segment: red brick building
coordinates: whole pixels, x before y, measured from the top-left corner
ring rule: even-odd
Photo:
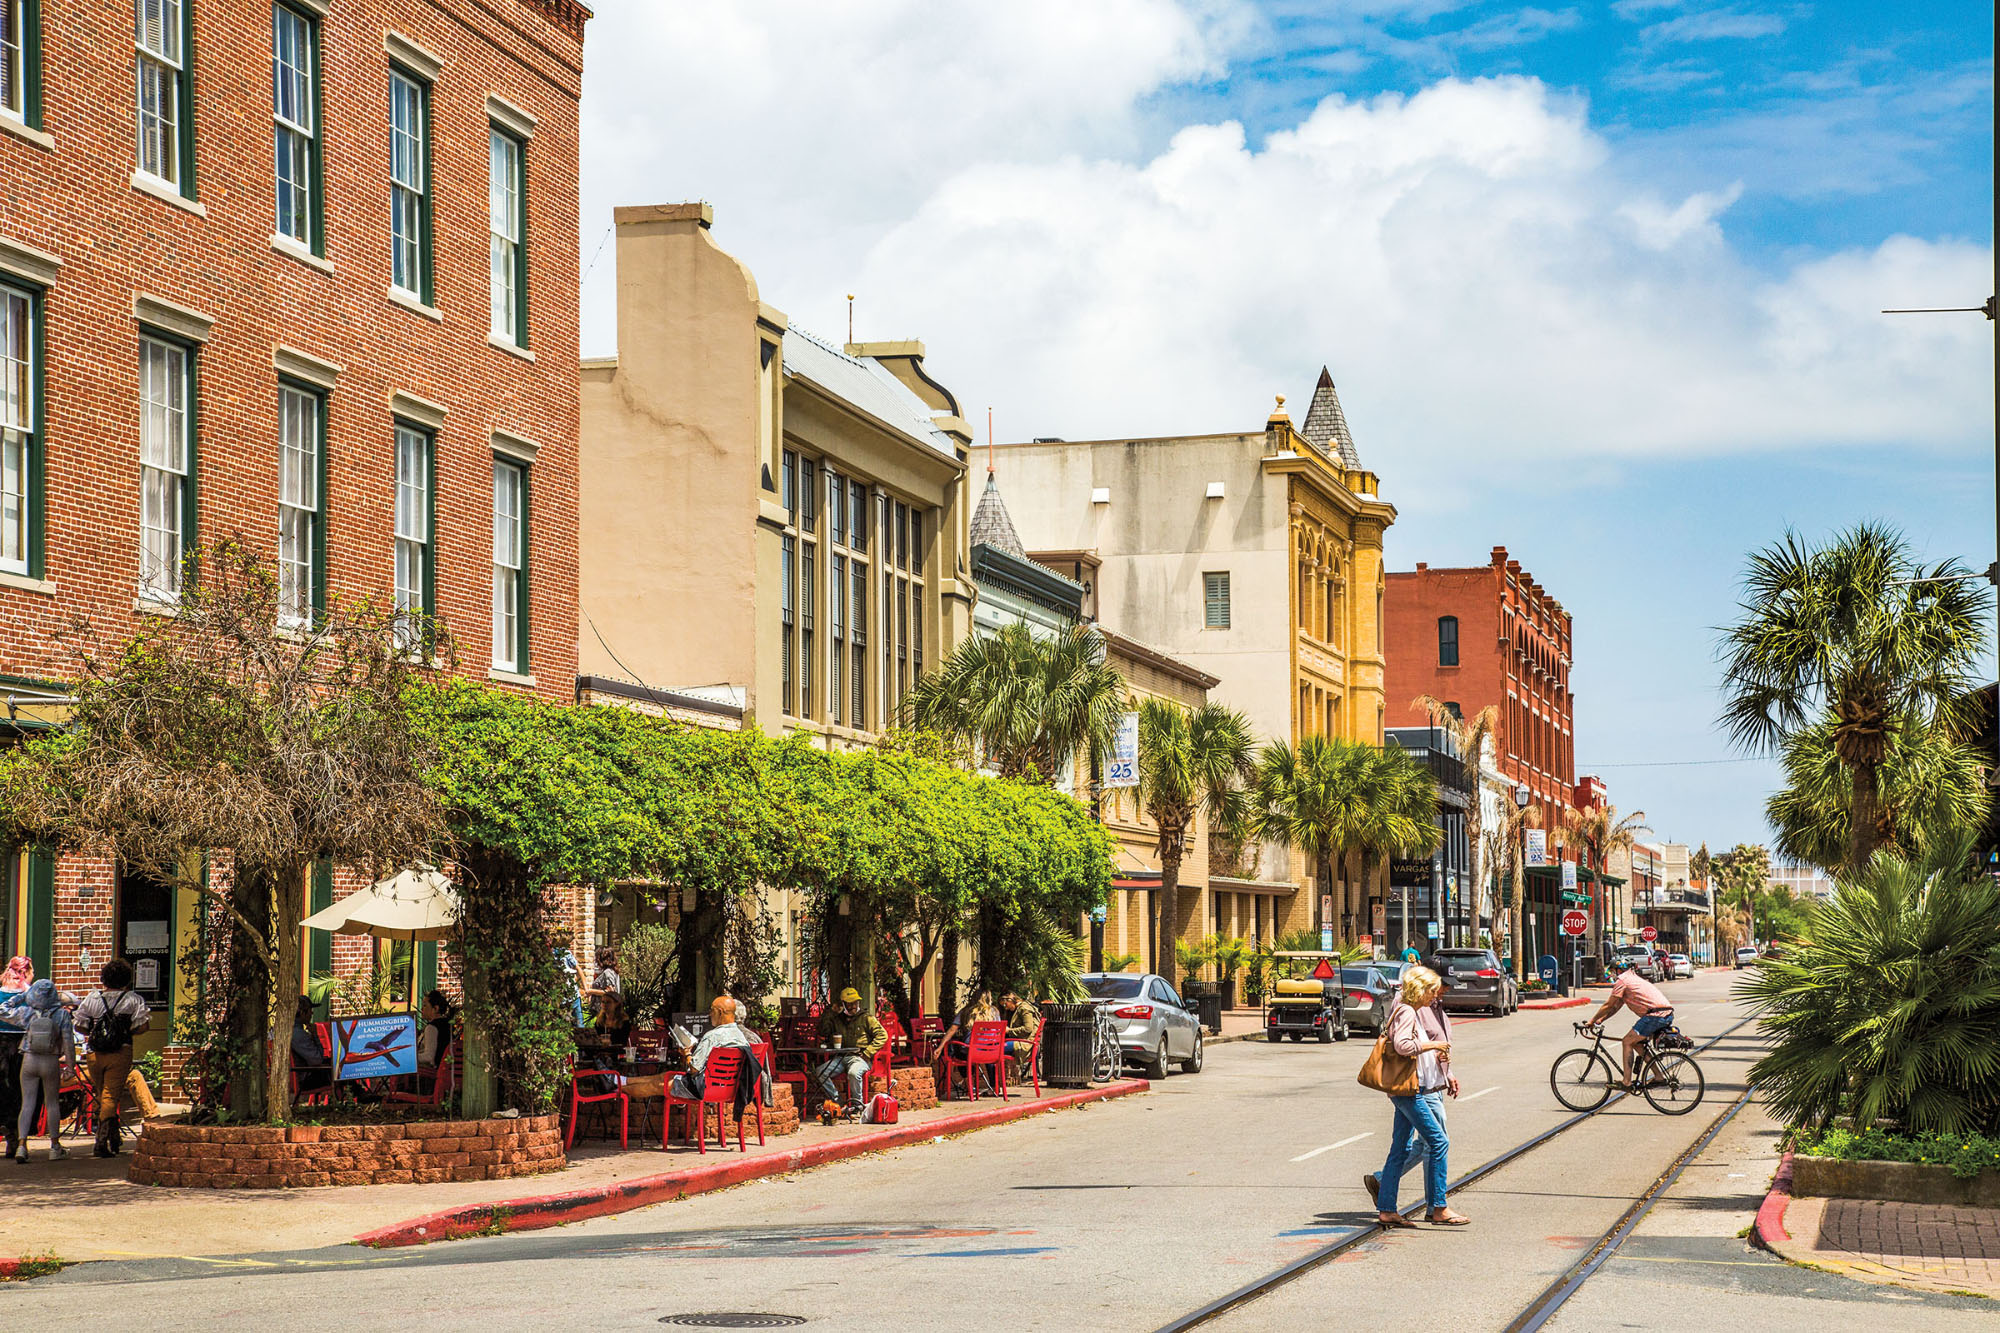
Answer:
[[[1454,705],[1467,717],[1490,705],[1499,710],[1495,760],[1511,786],[1525,785],[1543,811],[1553,861],[1563,816],[1577,798],[1573,741],[1573,697],[1570,687],[1572,630],[1570,613],[1497,545],[1486,567],[1435,569],[1420,562],[1413,572],[1388,572],[1384,590],[1385,684],[1390,726],[1428,726],[1429,718],[1411,702],[1425,693]],[[1540,919],[1558,906],[1553,895],[1530,895],[1529,950],[1548,952],[1550,921]],[[1547,896],[1539,908],[1532,899]]]
[[[457,638],[463,672],[511,688],[567,697],[575,681],[578,370],[578,127],[585,7],[560,0],[0,0],[0,498],[0,735],[61,720],[61,693],[75,666],[53,634],[77,616],[114,635],[174,608],[183,554],[234,536],[277,559],[288,613],[304,619],[330,599],[392,597],[440,616]],[[155,1002],[173,1002],[172,952],[191,927],[193,894],[127,878],[108,862],[0,851],[0,953],[26,953],[68,989],[94,984],[94,968],[115,953],[134,958]],[[326,876],[309,894],[331,899]]]

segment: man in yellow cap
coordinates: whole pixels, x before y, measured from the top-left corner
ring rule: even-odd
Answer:
[[[858,1112],[867,1095],[867,1075],[876,1054],[888,1041],[886,1030],[873,1013],[864,1012],[859,992],[850,986],[839,993],[839,1009],[822,1014],[819,1023],[819,1044],[833,1052],[816,1072],[822,1094],[826,1099],[840,1102],[851,1112]],[[841,1097],[840,1081],[844,1075],[847,1097]]]

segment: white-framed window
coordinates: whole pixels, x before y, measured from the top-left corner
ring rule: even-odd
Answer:
[[[32,520],[32,481],[36,441],[34,433],[37,368],[34,363],[34,331],[35,303],[27,292],[0,285],[0,570],[24,575],[30,572]]]
[[[149,597],[175,601],[180,596],[183,562],[189,535],[186,514],[191,453],[189,431],[190,353],[181,345],[145,336],[139,346],[141,405],[141,507],[140,592]]]
[[[1207,629],[1227,629],[1231,628],[1230,575],[1229,571],[1211,571],[1204,573],[1204,624]]]
[[[321,422],[324,403],[320,396],[286,385],[279,389],[279,534],[278,559],[280,623],[294,627],[310,625],[321,596],[319,563],[321,507]]]
[[[27,112],[26,84],[27,80],[27,62],[31,54],[26,38],[27,10],[28,0],[0,0],[0,112],[24,120]]]
[[[273,81],[275,232],[308,247],[318,247],[314,182],[318,155],[318,67],[317,28],[312,18],[282,2],[273,5]]]
[[[489,226],[491,334],[516,345],[525,346],[523,283],[525,246],[524,146],[520,140],[496,128],[489,129]]]
[[[186,71],[184,0],[135,0],[136,66],[139,170],[179,187],[182,183],[182,151],[183,87]]]
[[[390,70],[392,284],[418,299],[428,299],[429,287],[428,222],[429,193],[428,86],[397,69]]]
[[[418,617],[431,615],[431,573],[432,508],[431,495],[432,441],[426,433],[398,423],[395,435],[395,506],[394,595],[398,617],[398,641],[406,648],[414,647],[420,634]]]
[[[493,549],[492,660],[494,668],[515,673],[526,670],[525,636],[527,469],[520,464],[496,457],[493,467]]]

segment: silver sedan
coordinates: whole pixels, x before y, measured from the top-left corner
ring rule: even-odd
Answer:
[[[1203,1037],[1197,1016],[1162,976],[1139,973],[1094,973],[1082,975],[1081,982],[1092,999],[1109,1010],[1125,1060],[1138,1064],[1150,1079],[1164,1079],[1174,1066],[1188,1073],[1199,1073],[1203,1063]]]

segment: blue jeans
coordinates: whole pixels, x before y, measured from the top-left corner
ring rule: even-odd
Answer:
[[[845,1105],[859,1106],[865,1101],[867,1077],[873,1062],[858,1056],[835,1056],[821,1064],[816,1071],[816,1078],[823,1097],[828,1100],[840,1101]],[[839,1084],[844,1081],[846,1085],[844,1100]]]
[[[1397,1192],[1401,1176],[1414,1165],[1419,1154],[1424,1162],[1426,1203],[1432,1210],[1446,1207],[1448,1141],[1443,1110],[1443,1091],[1391,1098],[1394,1118],[1388,1155],[1381,1172],[1377,1201],[1378,1212],[1396,1212]]]
[[[1633,1030],[1643,1037],[1650,1037],[1663,1031],[1672,1025],[1674,1015],[1672,1009],[1640,1018],[1635,1022]]]

